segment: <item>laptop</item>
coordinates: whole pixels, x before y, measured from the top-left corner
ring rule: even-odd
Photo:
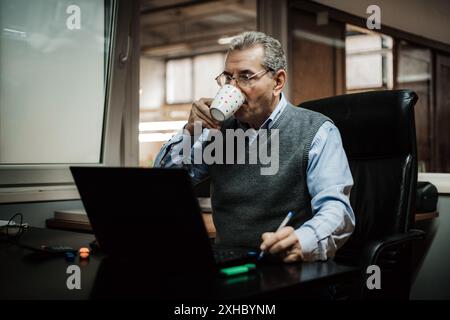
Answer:
[[[90,167],[72,166],[70,168],[97,241],[101,251],[112,257],[138,259],[146,262],[153,267],[158,266],[167,271],[184,270],[205,273],[213,273],[224,267],[256,261],[257,252],[251,252],[246,248],[214,248],[205,228],[199,205],[194,193],[189,175],[185,169],[159,168]]]

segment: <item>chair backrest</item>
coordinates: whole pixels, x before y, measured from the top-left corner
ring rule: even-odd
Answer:
[[[410,90],[386,90],[343,95],[303,103],[298,106],[319,112],[329,117],[339,129],[350,166],[354,181],[350,199],[356,218],[356,226],[354,232],[349,240],[337,254],[346,256],[358,254],[369,241],[393,234],[407,231],[412,224],[414,218],[415,192],[417,180],[417,161],[414,107],[418,96]]]

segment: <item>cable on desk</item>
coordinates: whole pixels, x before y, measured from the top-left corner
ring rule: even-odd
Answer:
[[[0,240],[10,242],[18,242],[18,241],[23,234],[28,228],[28,224],[24,224],[23,221],[23,217],[22,213],[16,213],[11,217],[6,225],[2,229]],[[19,221],[18,223],[15,221],[17,217],[19,217]],[[15,233],[11,233],[11,229],[15,229]],[[3,233],[3,229],[5,230]]]

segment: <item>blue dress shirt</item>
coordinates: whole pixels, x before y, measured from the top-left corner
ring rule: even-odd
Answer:
[[[307,184],[311,198],[313,217],[298,228],[295,232],[299,239],[305,261],[311,261],[324,260],[335,255],[336,250],[341,247],[350,236],[354,229],[355,223],[355,217],[349,201],[350,192],[353,185],[353,180],[346,155],[343,148],[339,131],[332,122],[326,121],[318,130],[312,142],[309,154],[307,170]],[[183,132],[178,133],[165,143],[155,159],[155,167],[185,167],[188,171],[194,184],[204,179],[208,174],[208,166],[204,164],[186,164],[182,162],[185,157],[193,157],[195,150],[203,148],[208,141],[209,130],[205,128],[199,136],[194,138],[194,144],[190,135]],[[269,129],[287,105],[286,98],[282,94],[280,101],[270,116],[263,124],[260,129],[265,128]],[[259,133],[255,130],[251,130],[252,134],[248,142],[252,143]],[[189,155],[183,154],[182,150],[186,148],[191,151]],[[242,129],[248,129],[245,124],[239,124]]]

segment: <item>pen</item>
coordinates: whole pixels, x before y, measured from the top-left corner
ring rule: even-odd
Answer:
[[[276,232],[283,228],[284,227],[288,224],[293,215],[293,213],[294,212],[290,211],[285,218],[281,223],[277,229]],[[261,251],[260,256],[259,254],[258,260],[262,259],[264,255],[264,251]]]

